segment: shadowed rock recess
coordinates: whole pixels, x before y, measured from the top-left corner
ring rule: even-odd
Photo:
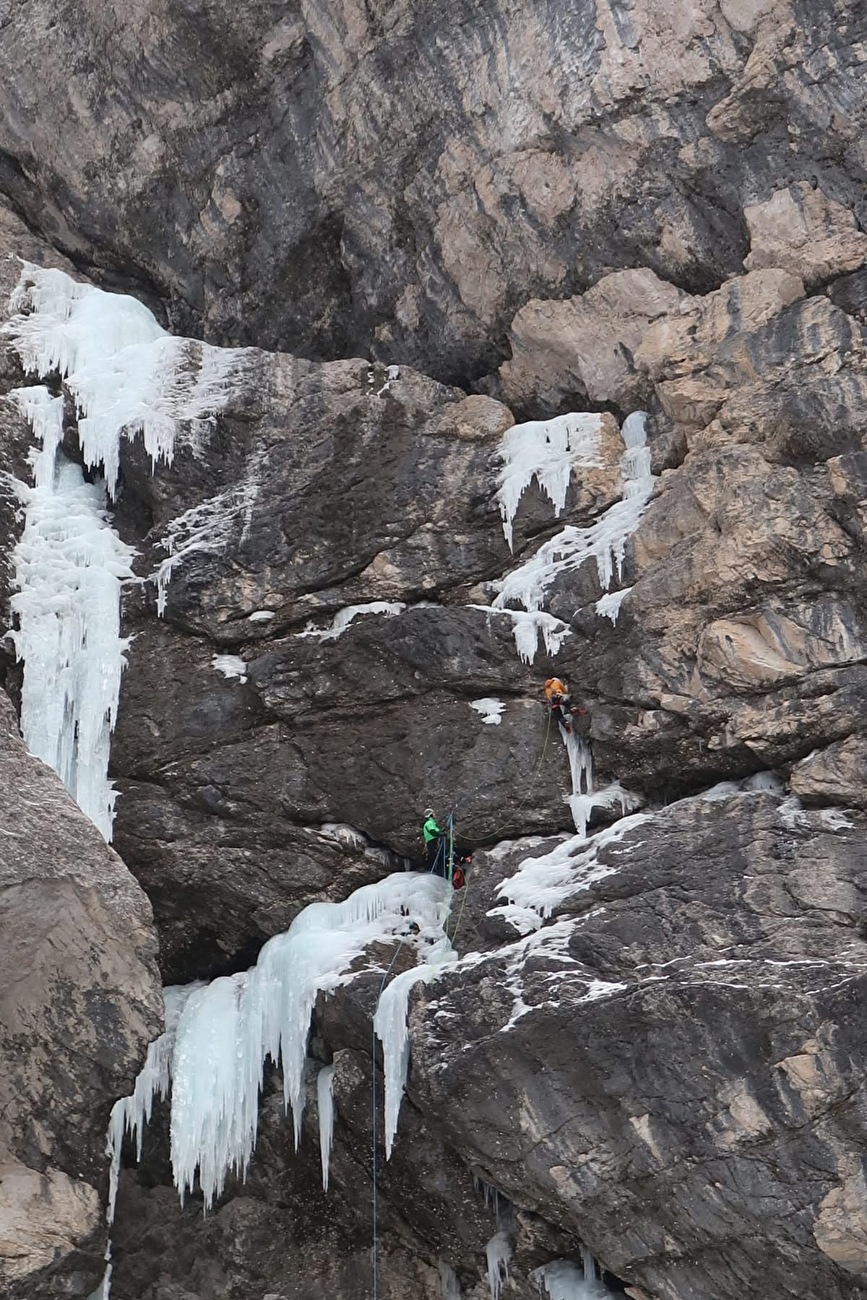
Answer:
[[[0,0],[0,605],[0,1137],[0,1292],[10,1300],[105,1299],[107,1124],[164,1023],[159,987],[233,977],[227,1015],[196,1042],[215,1061],[249,968],[304,910],[421,865],[424,808],[448,817],[473,861],[445,925],[454,950],[409,993],[407,1085],[390,1159],[382,1142],[395,1091],[370,1025],[384,985],[411,970],[426,924],[411,915],[326,981],[299,969],[313,1006],[297,1152],[278,1062],[265,1065],[255,1150],[245,1177],[231,1169],[215,1200],[173,1187],[184,1097],[157,1097],[140,1156],[125,1142],[110,1247],[113,1300],[597,1300],[864,1300],[867,1295],[867,920],[867,10],[851,0],[441,0],[196,0]],[[545,709],[543,683],[559,675],[584,709],[567,744]],[[320,1171],[321,1067],[333,1065],[334,1132],[327,1191]],[[114,822],[110,848],[36,752],[59,771],[79,805],[96,788]],[[72,508],[44,505],[61,469],[79,484]]]

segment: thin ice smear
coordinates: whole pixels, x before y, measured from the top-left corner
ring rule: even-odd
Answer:
[[[381,615],[387,617],[395,617],[407,609],[404,602],[396,602],[376,601],[347,607],[338,611],[327,628],[317,628],[310,622],[302,632],[297,634],[300,638],[309,638],[327,641],[338,639],[357,618],[362,616]]]
[[[599,862],[598,856],[601,849],[616,843],[632,830],[650,820],[650,814],[637,813],[623,818],[588,840],[581,834],[559,843],[551,852],[539,857],[525,859],[515,874],[498,885],[495,895],[514,907],[531,910],[543,918],[550,917],[555,908],[571,894],[587,889],[592,884],[616,872],[616,867]],[[493,911],[500,914],[499,908]]]

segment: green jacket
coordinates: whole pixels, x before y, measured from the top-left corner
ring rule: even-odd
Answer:
[[[423,826],[423,832],[424,840],[426,844],[440,836],[442,832],[437,823],[434,817],[428,817]]]

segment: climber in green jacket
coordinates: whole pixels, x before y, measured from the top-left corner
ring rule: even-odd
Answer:
[[[432,808],[425,808],[425,821],[423,827],[423,834],[426,852],[427,866],[432,871],[436,865],[441,848],[445,850],[444,833],[438,825]]]

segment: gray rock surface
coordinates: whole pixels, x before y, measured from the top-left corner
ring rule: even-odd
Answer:
[[[509,1297],[531,1300],[534,1267],[589,1246],[633,1300],[863,1300],[867,1287],[863,1088],[864,852],[867,218],[864,206],[865,14],[847,0],[710,0],[529,6],[508,0],[438,5],[132,0],[125,7],[0,0],[0,224],[0,297],[9,295],[22,257],[137,294],[176,332],[238,346],[228,398],[207,433],[155,472],[138,440],[124,442],[115,524],[138,554],[122,617],[131,641],[111,764],[120,791],[114,844],[152,901],[165,980],[239,970],[312,899],[336,899],[418,855],[421,809],[452,810],[475,860],[457,943],[465,964],[413,997],[413,1070],[393,1162],[381,1171],[381,1296],[439,1296],[438,1260],[456,1269],[466,1300],[484,1300],[484,1243],[498,1226],[469,1172],[500,1188],[516,1251]],[[149,909],[121,866],[13,738],[1,837],[17,837],[21,770],[40,792],[20,816],[36,852],[11,864],[2,937],[11,935],[0,1048],[0,1255],[11,1298],[88,1294],[100,1272],[103,1127],[111,1101],[126,1090],[157,1021]],[[115,1300],[360,1299],[370,1292],[370,1017],[379,976],[367,976],[318,1006],[311,1055],[337,1064],[338,1125],[330,1196],[320,1194],[311,1116],[297,1160],[270,1079],[252,1175],[204,1219],[195,1199],[180,1213],[167,1171],[163,1114],[154,1124],[142,1168],[124,1172],[115,1237]],[[498,883],[572,833],[567,755],[546,729],[540,685],[556,671],[584,703],[597,787],[618,781],[654,816],[599,853],[606,874],[565,900],[525,942],[498,908]],[[610,586],[627,590],[616,624],[593,608],[603,592],[595,559],[561,570],[544,595],[544,610],[569,631],[558,653],[519,658],[508,613],[485,613],[500,580],[560,530],[596,522],[621,493],[619,424],[636,406],[646,408],[656,487]],[[509,552],[496,499],[501,434],[516,420],[587,408],[606,411],[598,466],[574,474],[561,518],[536,486],[523,495]],[[29,432],[0,396],[0,469],[26,480]],[[739,781],[772,767],[785,793],[682,801],[719,780]],[[6,477],[0,492],[0,604],[7,610],[17,505]],[[0,335],[0,395],[25,378]],[[14,700],[22,672],[3,641],[0,678]],[[491,726],[470,705],[491,696],[506,706]],[[65,449],[77,455],[77,417],[69,402]],[[154,574],[168,579],[160,618]],[[241,660],[226,678],[217,655]]]
[[[548,927],[446,974],[418,994],[413,1019],[412,1096],[432,1125],[508,1195],[586,1241],[607,1267],[648,1294],[690,1300],[765,1294],[809,1300],[862,1296],[867,1270],[858,1156],[867,1116],[859,1057],[867,950],[862,931],[867,880],[862,817],[803,812],[769,795],[737,795],[714,803],[688,800],[655,815],[598,856],[610,873],[563,902]]]
[[[845,0],[701,0],[661,8],[644,0],[627,8],[614,0],[530,10],[513,0],[478,6],[459,0],[421,11],[411,6],[310,0],[289,9],[266,0],[240,7],[216,0],[197,5],[135,0],[112,22],[98,2],[59,8],[48,0],[27,0],[4,15],[1,60],[3,189],[34,228],[105,279],[163,300],[172,320],[217,341],[251,343],[319,358],[362,352],[461,382],[491,372],[503,358],[510,317],[529,300],[581,292],[609,271],[642,265],[691,292],[704,292],[738,271],[749,248],[748,217],[782,188],[817,182],[831,201],[863,218],[864,15]]]
[[[54,774],[25,751],[8,698],[0,693],[0,996],[0,1289],[9,1300],[89,1294],[102,1274],[105,1243],[104,1202],[107,1186],[105,1137],[113,1100],[128,1091],[144,1059],[145,1047],[162,1022],[151,906],[127,869],[69,797]]]

